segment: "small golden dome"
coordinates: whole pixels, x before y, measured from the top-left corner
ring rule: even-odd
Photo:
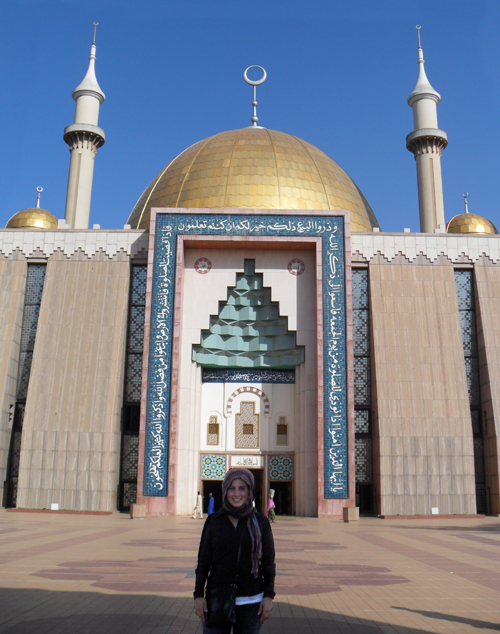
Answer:
[[[448,223],[446,229],[447,233],[476,234],[498,234],[498,231],[493,223],[479,214],[471,213],[462,213],[452,218]]]
[[[186,149],[160,172],[141,195],[127,221],[133,228],[149,228],[151,207],[260,209],[351,210],[351,231],[369,232],[379,224],[370,206],[356,185],[341,167],[315,146],[286,133],[260,128],[244,128],[220,133],[201,141]]]
[[[11,217],[6,224],[6,228],[15,229],[27,228],[32,229],[56,229],[58,225],[58,220],[52,213],[47,210],[36,207],[32,207],[18,212]]]

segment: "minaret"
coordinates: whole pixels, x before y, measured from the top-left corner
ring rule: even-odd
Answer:
[[[437,105],[440,101],[441,97],[431,86],[425,74],[423,52],[420,40],[420,26],[417,25],[419,46],[418,51],[419,76],[414,89],[408,99],[408,105],[413,108],[414,131],[406,137],[406,148],[413,153],[416,159],[420,220],[420,231],[424,233],[433,233],[438,226],[445,224],[444,212],[441,165],[441,152],[448,145],[447,134],[438,128],[437,111]]]
[[[105,133],[98,125],[99,108],[105,97],[97,81],[95,73],[96,48],[95,43],[96,27],[98,23],[94,23],[94,36],[89,59],[89,67],[83,80],[77,88],[73,91],[72,96],[76,103],[74,123],[64,129],[64,140],[69,146],[71,152],[65,214],[65,219],[70,228],[87,229],[89,225],[89,220],[94,164],[97,149],[105,143]]]

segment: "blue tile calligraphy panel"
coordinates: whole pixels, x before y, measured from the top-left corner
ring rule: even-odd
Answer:
[[[181,214],[166,212],[157,214],[153,267],[153,279],[146,420],[144,483],[144,496],[168,496],[168,475],[174,298],[177,235],[292,236],[321,237],[323,245],[323,259],[324,395],[324,471],[325,481],[324,498],[348,498],[347,390],[345,284],[344,224],[342,216],[327,216],[243,215],[191,213]]]
[[[295,384],[295,370],[264,370],[260,369],[252,370],[230,369],[217,369],[203,368],[202,377],[202,382],[227,382],[250,383]]]

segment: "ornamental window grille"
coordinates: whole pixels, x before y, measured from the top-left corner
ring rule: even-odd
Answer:
[[[248,402],[242,401],[240,407],[240,412],[236,414],[235,418],[236,432],[236,442],[235,444],[237,448],[259,448],[259,429],[260,415],[255,413],[255,401]]]
[[[131,504],[136,502],[140,415],[141,388],[146,294],[147,270],[147,265],[132,265],[131,270],[126,348],[125,369],[124,402],[122,412],[122,432],[120,476],[118,508],[123,511],[129,510]]]
[[[22,431],[36,336],[44,283],[46,270],[46,264],[28,264],[21,331],[18,371],[16,389],[16,399],[7,469],[7,474],[5,500],[5,506],[15,508],[17,503],[17,489],[21,449]]]
[[[484,449],[481,410],[480,378],[474,288],[474,278],[472,269],[455,270],[455,280],[459,313],[461,328],[466,376],[470,410],[473,442],[475,481],[477,513],[487,513]]]
[[[370,337],[369,288],[368,269],[352,269],[353,327],[354,376],[355,430],[355,464],[356,502],[362,513],[373,513],[373,449],[371,420],[372,416]]]
[[[147,273],[147,267],[143,265],[132,266],[130,300],[129,306],[126,363],[125,398],[125,402],[140,402],[141,392],[143,348]]]
[[[21,333],[19,362],[18,371],[16,400],[26,400],[33,356],[37,328],[46,270],[46,264],[29,264],[28,266]]]
[[[212,415],[209,420],[207,432],[207,445],[219,445],[220,441],[220,426],[218,421],[218,417],[216,415]]]
[[[279,421],[276,427],[276,444],[279,446],[283,446],[288,445],[288,426],[286,421],[286,417],[280,415]]]

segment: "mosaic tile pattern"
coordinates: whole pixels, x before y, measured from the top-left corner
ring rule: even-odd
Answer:
[[[324,407],[324,495],[327,499],[348,498],[347,391],[346,343],[345,330],[345,277],[344,220],[342,216],[238,215],[194,212],[190,214],[166,212],[157,214],[156,224],[151,321],[151,333],[149,345],[149,378],[147,396],[144,483],[143,495],[168,496],[167,478],[169,450],[170,396],[172,365],[173,307],[177,238],[178,234],[187,235],[274,236],[320,237],[322,241],[323,314],[330,317],[324,320],[323,345]]]
[[[207,445],[219,445],[220,428],[219,424],[217,420],[217,416],[210,416],[210,421],[207,427]]]
[[[212,267],[212,263],[211,262],[208,258],[203,257],[197,259],[194,265],[195,271],[199,274],[200,274],[204,275],[209,273]]]
[[[305,265],[303,261],[299,259],[294,259],[289,262],[287,267],[290,274],[295,275],[293,276],[298,276],[302,275],[305,271]]]
[[[236,432],[235,435],[236,441],[235,446],[238,448],[259,448],[259,430],[260,416],[255,413],[255,402],[242,402],[240,406],[240,412],[236,414],[235,419]]]
[[[275,481],[280,480],[291,481],[293,478],[293,456],[271,456],[269,459],[269,481]]]
[[[226,457],[218,455],[204,455],[202,458],[202,466],[201,475],[202,479],[216,479],[221,480],[224,478],[226,471]]]

